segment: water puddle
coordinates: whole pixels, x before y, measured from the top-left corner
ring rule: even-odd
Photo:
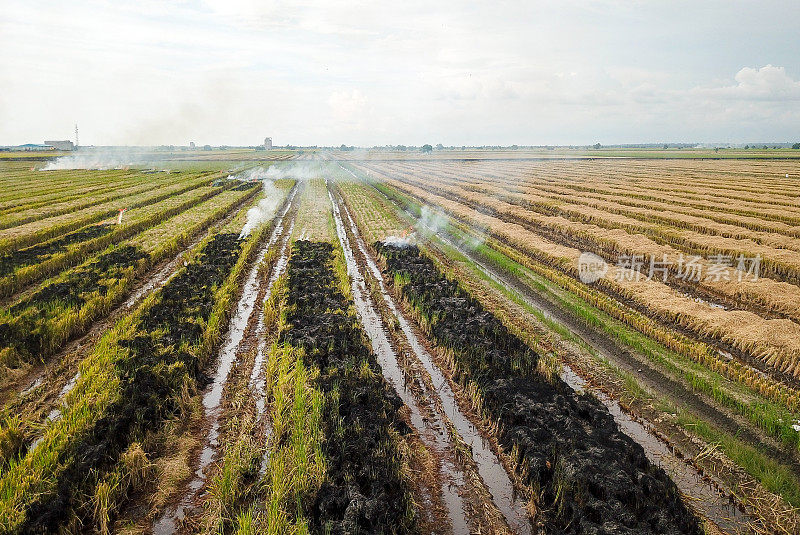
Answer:
[[[27,387],[20,393],[20,397],[24,397],[28,395],[32,392],[37,388],[43,384],[44,380],[43,376],[39,376]]]
[[[264,413],[266,406],[265,394],[266,386],[262,367],[268,351],[264,320],[263,314],[260,313],[256,330],[258,344],[254,364],[249,381],[249,387],[258,397],[256,404],[257,414],[257,420],[260,420]],[[293,219],[286,232],[281,247],[281,253],[274,265],[264,296],[264,301],[270,298],[273,286],[286,269],[289,259],[288,246],[295,224]]]
[[[676,455],[672,449],[655,435],[644,425],[625,413],[617,402],[602,392],[594,390],[573,370],[565,365],[561,377],[574,390],[579,393],[589,390],[603,403],[612,415],[621,431],[643,447],[648,458],[652,463],[662,468],[676,484],[690,505],[703,516],[715,523],[725,533],[733,535],[752,533],[747,525],[754,520],[738,509],[723,492],[718,489],[711,480],[707,479],[694,467]]]
[[[259,269],[266,253],[277,241],[281,234],[283,218],[291,205],[297,189],[293,189],[286,201],[285,207],[277,217],[276,224],[268,240],[258,251],[243,286],[235,314],[231,318],[225,340],[218,353],[216,368],[210,385],[203,394],[202,401],[205,418],[210,424],[193,477],[183,498],[176,506],[166,511],[153,525],[153,535],[165,535],[175,533],[178,524],[184,517],[196,494],[204,486],[206,470],[213,460],[218,448],[222,395],[229,374],[236,360],[239,348],[244,338],[249,322],[257,303],[261,284]]]
[[[678,292],[683,297],[688,298],[699,304],[705,304],[711,308],[724,310],[728,310],[728,306],[718,303],[696,296],[690,294],[685,292]]]
[[[123,303],[122,308],[125,310],[131,309],[141,298],[149,292],[158,287],[164,286],[172,277],[177,272],[176,268],[183,257],[183,252],[189,250],[200,241],[199,239],[188,247],[174,259],[168,263],[144,284],[131,294],[129,298]]]

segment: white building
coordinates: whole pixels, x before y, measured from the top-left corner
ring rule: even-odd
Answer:
[[[267,150],[271,150],[272,148],[272,141],[271,137],[266,137],[264,141],[264,148]]]

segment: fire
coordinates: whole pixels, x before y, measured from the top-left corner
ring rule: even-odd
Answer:
[[[117,224],[121,224],[122,222],[123,214],[127,209],[128,208],[123,208],[119,210],[119,212],[117,220]]]

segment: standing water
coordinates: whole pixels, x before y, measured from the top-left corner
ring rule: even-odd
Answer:
[[[619,403],[600,391],[593,391],[594,395],[605,405],[618,425],[621,431],[643,447],[646,455],[651,462],[665,470],[692,507],[726,533],[733,535],[751,533],[748,524],[752,519],[743,513],[709,480],[705,480],[695,468],[679,457],[644,425],[623,411]],[[589,389],[588,383],[569,367],[565,365],[560,377],[579,394]]]

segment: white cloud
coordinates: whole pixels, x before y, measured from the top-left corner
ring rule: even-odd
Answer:
[[[764,100],[773,101],[800,100],[800,81],[796,81],[787,75],[785,68],[769,64],[760,68],[743,67],[735,76],[736,85],[712,89],[709,93],[710,96],[717,96],[725,98],[748,100]]]

